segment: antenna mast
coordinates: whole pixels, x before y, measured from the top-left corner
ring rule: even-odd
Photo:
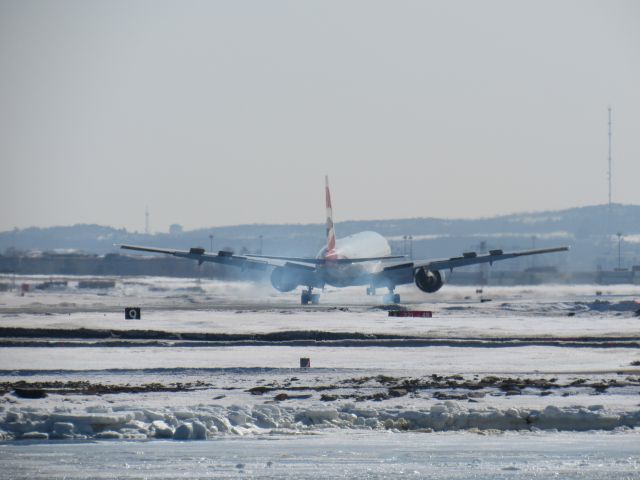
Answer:
[[[149,235],[149,210],[147,205],[145,208],[145,234],[148,235]]]
[[[608,198],[609,214],[611,214],[612,204],[612,160],[611,155],[612,137],[612,133],[611,108],[609,105],[608,110]]]

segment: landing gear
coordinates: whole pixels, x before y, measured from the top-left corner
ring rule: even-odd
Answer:
[[[367,296],[375,296],[376,294],[376,288],[372,286],[368,287],[367,286],[366,292]]]
[[[320,294],[316,294],[312,293],[312,287],[310,287],[306,290],[303,290],[301,294],[301,304],[304,305],[312,304],[316,305],[319,304]]]
[[[388,293],[390,294],[385,294],[383,297],[383,302],[386,304],[399,304],[400,302],[400,295],[398,294]]]
[[[389,293],[384,295],[383,298],[383,303],[388,304],[399,304],[400,302],[400,295],[395,293],[394,292],[393,288],[389,288]]]
[[[400,302],[400,296],[399,294],[389,293],[390,294],[385,294],[383,297],[383,302],[386,304],[399,304]]]

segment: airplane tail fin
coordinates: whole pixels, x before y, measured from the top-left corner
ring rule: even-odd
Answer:
[[[325,187],[326,209],[326,225],[327,243],[325,255],[325,259],[332,260],[337,259],[336,246],[336,238],[332,215],[332,208],[328,177],[329,176],[325,176]]]

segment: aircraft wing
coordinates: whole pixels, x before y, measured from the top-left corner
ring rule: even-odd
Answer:
[[[421,267],[426,267],[431,270],[452,270],[456,268],[477,264],[487,263],[491,264],[494,262],[518,257],[558,252],[564,251],[568,251],[569,247],[554,247],[554,248],[527,250],[506,253],[501,250],[492,250],[487,254],[483,254],[479,255],[475,252],[468,252],[459,257],[453,257],[448,259],[419,261],[414,264],[416,268]]]
[[[489,253],[480,255],[475,252],[465,252],[462,256],[445,259],[425,260],[421,260],[410,262],[396,262],[388,264],[377,275],[376,283],[383,285],[390,283],[398,284],[411,283],[413,280],[413,274],[416,269],[423,267],[431,271],[442,270],[452,270],[456,268],[485,263],[493,264],[493,262],[524,256],[534,255],[558,252],[569,251],[569,247],[555,247],[553,248],[528,250],[511,252],[506,253],[501,250],[491,250]]]
[[[250,268],[263,270],[270,266],[284,266],[294,268],[315,269],[315,266],[299,262],[286,261],[286,259],[270,260],[266,258],[251,258],[245,255],[235,255],[231,252],[225,251],[220,251],[217,253],[207,253],[203,248],[195,247],[188,250],[177,250],[151,247],[131,245],[117,245],[122,249],[171,255],[176,257],[196,260],[200,264],[207,262],[236,266],[245,269]]]
[[[239,266],[281,266],[314,268],[318,265],[322,265],[326,263],[346,264],[367,262],[372,261],[383,261],[394,260],[407,257],[401,255],[391,256],[348,259],[333,259],[328,261],[323,258],[312,258],[272,256],[248,254],[244,255],[235,255],[231,252],[223,251],[216,253],[206,253],[203,248],[194,247],[189,250],[178,250],[132,245],[116,245],[123,249],[172,255],[178,257],[196,260],[200,263],[209,262]]]

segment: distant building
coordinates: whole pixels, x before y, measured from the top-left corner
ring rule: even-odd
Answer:
[[[171,224],[169,228],[169,233],[172,235],[179,235],[183,233],[183,227],[179,224]]]

